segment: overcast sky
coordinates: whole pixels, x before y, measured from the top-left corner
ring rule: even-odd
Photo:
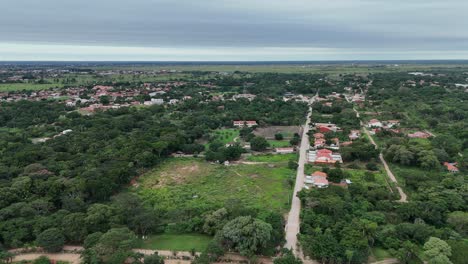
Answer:
[[[370,59],[468,59],[468,0],[259,0],[78,0],[1,0],[0,5],[0,60],[147,60],[151,61],[172,60],[219,60],[347,60]]]

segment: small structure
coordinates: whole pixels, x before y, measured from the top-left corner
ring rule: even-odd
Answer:
[[[278,147],[280,148],[275,148],[275,152],[281,154],[286,154],[293,153],[295,152],[295,148],[293,147]]]
[[[246,127],[244,126],[251,127],[259,125],[257,123],[257,122],[252,120],[248,121],[236,120],[237,121],[233,121],[233,125],[236,127]]]
[[[443,166],[444,165],[446,167],[449,172],[454,173],[458,173],[459,171],[460,170],[456,167],[457,163],[456,162],[454,163],[444,162]]]

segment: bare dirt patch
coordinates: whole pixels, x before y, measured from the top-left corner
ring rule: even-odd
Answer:
[[[295,132],[296,133],[300,134],[301,127],[299,126],[271,126],[267,127],[257,128],[254,132],[255,135],[264,137],[268,139],[274,139],[275,134],[279,133],[283,134],[284,138],[292,138]]]
[[[164,164],[159,168],[146,174],[141,177],[141,182],[144,187],[151,188],[160,188],[166,186],[171,186],[183,184],[189,182],[193,179],[200,177],[207,174],[213,169],[211,165],[207,163],[197,160],[190,160],[183,158],[178,158],[177,161],[167,162],[169,163]]]

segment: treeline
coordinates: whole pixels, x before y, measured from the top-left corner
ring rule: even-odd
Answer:
[[[432,237],[438,238],[441,242],[454,247],[447,256],[455,263],[463,263],[468,247],[462,240],[468,230],[460,224],[467,220],[466,205],[461,193],[450,191],[450,194],[433,190],[421,194],[425,199],[415,199],[407,203],[400,203],[391,201],[391,194],[382,186],[365,187],[358,183],[353,183],[348,189],[332,186],[326,189],[318,189],[300,192],[300,196],[303,206],[303,213],[300,239],[302,243],[304,252],[323,263],[365,263],[371,252],[371,248],[380,247],[386,249],[394,256],[398,257],[402,263],[410,263],[429,256],[420,253]]]
[[[140,236],[161,232],[170,229],[186,232],[197,232],[213,235],[221,232],[226,224],[242,216],[241,223],[232,223],[231,227],[240,228],[244,225],[262,226],[262,236],[255,246],[236,242],[229,242],[231,229],[226,228],[221,239],[216,241],[222,248],[239,251],[248,254],[271,254],[282,241],[284,225],[281,215],[264,210],[258,211],[245,207],[238,202],[225,206],[226,213],[221,213],[220,208],[204,207],[166,211],[155,210],[142,203],[138,197],[126,193],[118,194],[135,177],[163,161],[169,154],[199,146],[195,141],[224,125],[232,126],[232,119],[253,119],[265,125],[275,119],[279,122],[298,122],[304,118],[305,106],[299,103],[270,102],[255,100],[251,102],[227,102],[222,110],[214,103],[181,104],[171,107],[156,106],[141,108],[125,108],[96,113],[90,116],[84,116],[74,112],[67,112],[62,105],[52,102],[32,102],[4,103],[0,112],[0,119],[4,128],[0,134],[0,243],[8,248],[19,247],[32,243],[46,244],[52,240],[64,243],[81,243],[97,233],[102,235],[114,229]],[[57,135],[44,143],[33,144],[30,139],[44,134]],[[180,217],[190,216],[190,225],[168,225]],[[213,227],[205,223],[214,217],[220,217]],[[89,253],[102,261],[107,258],[96,253]],[[59,133],[67,129],[73,130],[65,135]]]

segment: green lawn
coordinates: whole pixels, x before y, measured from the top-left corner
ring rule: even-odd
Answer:
[[[212,239],[212,237],[206,235],[198,234],[161,234],[159,235],[151,235],[148,239],[140,241],[139,248],[157,250],[185,251],[190,251],[193,249],[198,252],[203,251]]]
[[[213,135],[215,141],[219,141],[223,144],[225,145],[225,144],[233,142],[237,142],[238,140],[239,139],[235,139],[239,137],[239,130],[237,129],[233,129],[229,128],[231,129],[220,129],[216,130],[212,133],[212,137]],[[208,143],[204,145],[207,150],[209,146],[209,143]]]
[[[288,140],[268,140],[268,142],[272,148],[281,147],[289,147],[290,145],[290,144]]]
[[[266,208],[282,212],[288,211],[290,199],[292,192],[291,179],[294,179],[295,171],[287,168],[287,163],[277,163],[272,167],[267,164],[253,165],[242,165],[228,166],[213,164],[194,158],[175,158],[169,160],[156,169],[142,176],[139,181],[140,186],[135,189],[144,200],[156,208],[169,210],[182,208],[217,207],[223,206],[229,200],[236,199],[251,207],[258,208]]]

